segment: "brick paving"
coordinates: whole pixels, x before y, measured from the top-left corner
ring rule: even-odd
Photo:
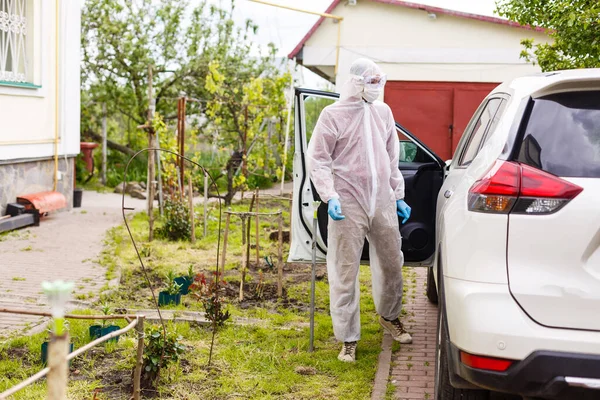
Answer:
[[[29,227],[6,236],[0,243],[0,307],[6,307],[45,310],[44,297],[40,290],[42,281],[61,279],[75,282],[74,299],[86,297],[86,301],[93,300],[106,283],[106,271],[95,262],[101,252],[106,231],[121,222],[121,196],[116,194],[102,194],[86,191],[83,196],[82,207],[63,212],[54,213],[43,219],[39,227]],[[45,320],[38,317],[29,317],[12,314],[0,313],[0,336],[6,335],[16,330],[38,326]],[[127,197],[126,206],[140,210],[144,209],[146,202]]]
[[[393,354],[390,372],[390,381],[395,387],[394,399],[402,400],[425,399],[434,399],[434,384],[437,323],[437,306],[430,304],[425,294],[425,288],[427,273],[427,269],[420,267],[407,270],[405,274],[405,284],[406,288],[405,295],[406,302],[404,308],[407,313],[403,320],[408,331],[412,333],[413,343],[409,345],[402,345],[400,349]]]

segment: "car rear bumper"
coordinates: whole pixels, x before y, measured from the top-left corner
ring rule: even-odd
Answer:
[[[536,351],[545,350],[566,353],[600,355],[600,332],[567,329],[549,328],[538,324],[528,317],[512,297],[506,284],[491,284],[460,280],[444,276],[444,300],[450,340],[458,348],[471,354],[515,360],[523,360]],[[596,317],[600,319],[600,308]]]
[[[522,396],[549,399],[595,399],[600,398],[600,356],[581,354],[544,351],[536,351],[523,360],[515,363],[505,372],[494,372],[475,369],[460,363],[459,349],[452,345],[454,370],[461,378],[476,386],[496,391],[517,394]]]
[[[518,394],[523,396],[553,399],[600,399],[600,390],[593,390],[590,396],[591,386],[600,385],[600,332],[550,328],[539,325],[526,315],[512,297],[506,284],[488,284],[454,279],[444,276],[444,301],[450,341],[451,382],[458,387],[468,387],[472,385],[497,391]],[[483,371],[466,366],[460,362],[460,351],[479,356],[516,360],[506,372]]]

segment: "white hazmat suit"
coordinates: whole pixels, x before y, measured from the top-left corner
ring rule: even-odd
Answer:
[[[404,198],[404,180],[398,168],[399,143],[392,112],[388,105],[375,100],[381,92],[383,85],[371,85],[369,79],[374,76],[384,77],[378,66],[370,60],[360,59],[353,63],[350,71],[352,75],[342,90],[340,101],[325,108],[320,115],[308,147],[308,161],[310,177],[323,202],[338,198],[345,218],[336,222],[329,220],[328,237],[327,270],[330,289],[330,307],[335,338],[343,342],[353,342],[360,339],[359,284],[358,280],[360,259],[365,237],[369,243],[373,298],[377,313],[384,318],[390,320],[398,318],[401,312],[403,283],[402,278],[403,258],[397,213],[396,201]]]

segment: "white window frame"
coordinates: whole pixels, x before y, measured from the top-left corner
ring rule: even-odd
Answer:
[[[37,0],[0,0],[0,92],[4,92],[4,88],[41,89],[40,64],[41,59],[40,55],[41,23],[41,2]],[[11,53],[12,63],[16,61],[18,69],[16,73],[11,65],[9,67],[9,49]],[[7,48],[9,40],[11,44],[11,49]]]

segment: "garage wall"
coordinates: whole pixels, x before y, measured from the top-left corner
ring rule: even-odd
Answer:
[[[391,108],[396,120],[414,134],[439,156],[443,159],[451,158],[466,127],[472,116],[482,101],[497,85],[496,83],[435,82],[392,81],[387,83],[385,91],[384,100]]]
[[[390,80],[419,81],[501,82],[523,75],[539,72],[539,68],[525,62],[520,57],[522,38],[532,38],[539,42],[546,42],[550,40],[544,33],[506,25],[438,13],[433,20],[426,11],[395,5],[377,3],[366,0],[359,0],[357,6],[349,6],[342,1],[331,13],[344,17],[341,27],[341,42],[339,72],[335,83],[342,83],[346,81],[350,64],[359,57],[368,57],[381,64]],[[303,49],[301,58],[305,66],[327,70],[335,65],[338,23],[326,19],[308,40]]]

